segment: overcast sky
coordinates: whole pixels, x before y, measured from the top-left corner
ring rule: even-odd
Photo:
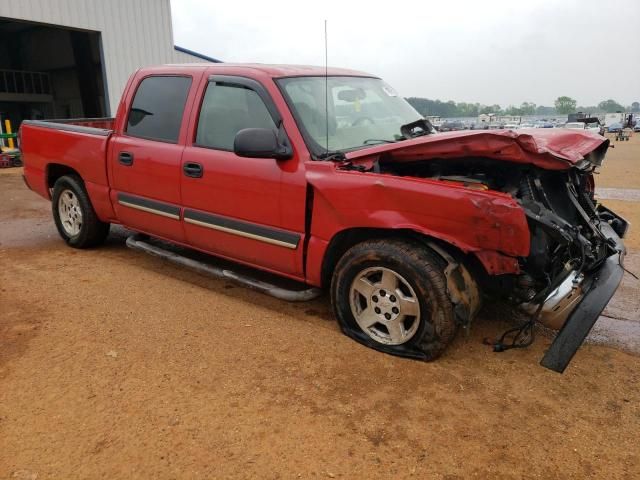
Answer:
[[[404,96],[418,96],[435,99],[506,105],[527,101],[550,106],[559,95],[571,96],[584,106],[593,105],[604,99],[612,98],[626,105],[640,100],[640,0],[552,0],[506,1],[478,0],[459,1],[448,0],[412,2],[400,1],[326,1],[322,2],[249,0],[218,2],[203,0],[171,0],[175,44],[230,62],[288,63],[324,65],[324,19],[328,20],[328,65],[362,70],[382,77]]]

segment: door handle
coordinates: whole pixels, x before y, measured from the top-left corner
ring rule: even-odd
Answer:
[[[124,152],[120,152],[118,157],[119,163],[125,166],[129,166],[133,165],[134,157],[132,153],[126,152],[122,151]]]
[[[193,162],[188,162],[183,165],[183,170],[185,175],[189,177],[196,178],[201,178],[203,175],[203,168],[201,164]]]

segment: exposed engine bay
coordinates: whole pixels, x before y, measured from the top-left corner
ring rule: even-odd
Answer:
[[[627,227],[626,223],[597,203],[594,197],[594,172],[597,167],[593,165],[580,169],[576,167],[563,170],[545,170],[532,165],[525,165],[483,158],[463,158],[458,159],[437,159],[407,163],[379,162],[380,173],[431,179],[463,185],[467,188],[498,191],[509,194],[516,199],[526,213],[531,233],[531,244],[529,257],[519,259],[522,274],[512,277],[512,288],[504,289],[505,283],[503,277],[500,290],[512,302],[528,308],[539,303],[555,288],[570,278],[573,285],[579,285],[587,274],[597,269],[607,257],[615,253],[615,245],[602,233],[602,224],[607,222],[619,236],[623,236]],[[558,330],[566,318],[557,309],[554,315],[542,316],[541,321]]]
[[[426,135],[346,153],[329,159],[338,163],[338,169],[377,174],[371,181],[375,194],[368,197],[374,215],[386,206],[381,201],[389,190],[410,191],[402,200],[410,202],[419,201],[417,185],[405,186],[393,180],[386,182],[378,176],[428,180],[420,183],[426,203],[406,204],[404,223],[454,253],[455,261],[467,268],[484,297],[499,298],[520,309],[527,319],[495,341],[486,340],[497,351],[528,346],[533,340],[535,322],[560,330],[540,364],[557,372],[563,372],[620,284],[624,272],[623,259],[626,251],[622,240],[629,226],[625,220],[596,201],[594,179],[609,147],[609,140],[598,135],[561,129],[543,131],[523,129],[519,131],[479,132],[474,131]],[[388,197],[399,208],[401,194]],[[468,321],[457,319],[467,329],[473,315],[467,315]],[[459,308],[451,294],[449,299]]]
[[[533,165],[481,157],[439,158],[398,162],[390,155],[381,155],[373,164],[372,168],[356,167],[361,172],[371,171],[379,174],[437,180],[473,190],[496,191],[509,195],[519,204],[525,213],[531,236],[529,256],[517,258],[520,274],[484,275],[481,286],[484,293],[506,300],[528,314],[529,320],[519,326],[504,333],[498,341],[488,343],[497,351],[528,346],[533,340],[533,326],[536,321],[561,332],[543,360],[543,366],[562,372],[615,291],[622,275],[622,261],[625,250],[620,240],[628,230],[628,223],[595,200],[594,178],[608,144],[606,143],[597,151],[585,156],[584,162],[566,169],[546,169]],[[563,328],[575,317],[571,327]],[[510,335],[511,344],[507,345],[505,339]],[[354,168],[348,164],[344,168]]]

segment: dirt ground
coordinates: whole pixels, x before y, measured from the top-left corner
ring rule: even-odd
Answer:
[[[600,173],[596,179],[596,185],[600,187],[610,187],[640,189],[640,133],[635,132],[632,136],[630,140],[625,142],[615,141],[613,134],[607,134],[611,145],[615,148],[609,149]]]
[[[124,247],[125,230],[116,228],[105,247],[81,252],[62,245],[51,219],[49,204],[24,188],[18,170],[0,170],[0,479],[145,478],[442,478],[575,478],[640,479],[640,357],[613,347],[589,344],[582,347],[563,376],[537,365],[551,339],[540,336],[530,348],[497,354],[482,344],[482,337],[495,337],[508,326],[506,317],[488,312],[475,324],[469,338],[460,335],[442,359],[428,364],[388,356],[369,350],[344,337],[332,317],[326,297],[306,304],[286,303],[226,282],[209,279]],[[598,186],[639,189],[640,135],[611,151]],[[602,319],[640,325],[639,284],[628,275]],[[640,231],[631,234],[628,268],[640,271]],[[622,209],[640,225],[639,203],[620,201],[614,207]],[[594,340],[609,345],[606,323],[603,335]]]

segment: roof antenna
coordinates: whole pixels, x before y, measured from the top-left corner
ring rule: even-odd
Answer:
[[[326,131],[326,148],[327,154],[329,151],[329,129],[328,106],[328,55],[327,32],[327,21],[325,18],[324,23],[324,29],[325,51],[325,109]]]

